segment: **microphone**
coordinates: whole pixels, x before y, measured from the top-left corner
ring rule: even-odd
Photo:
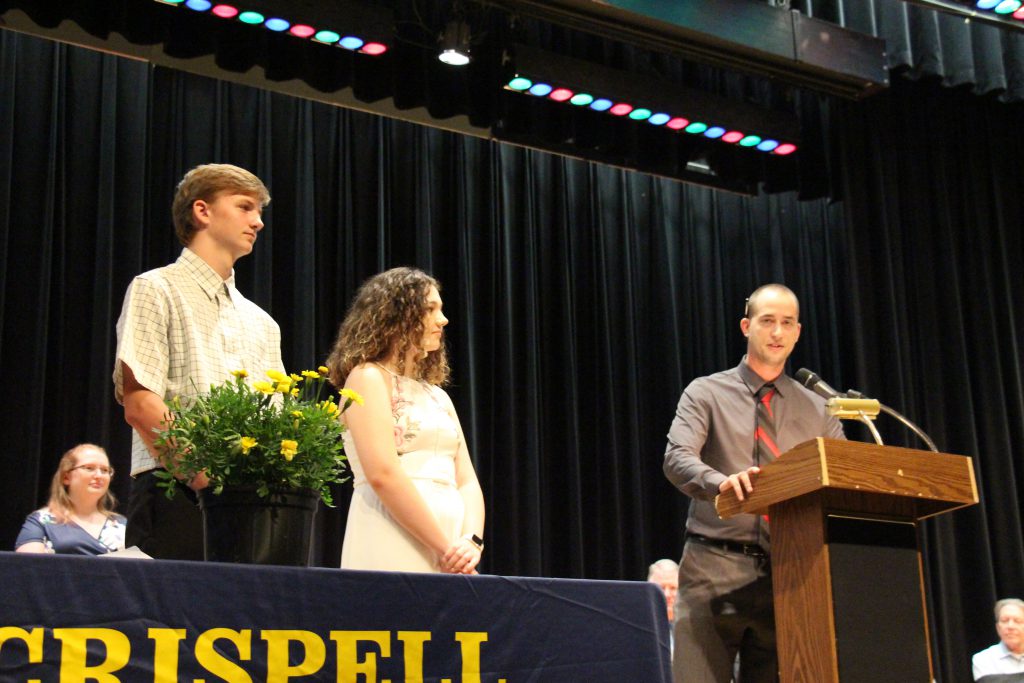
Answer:
[[[883,445],[879,434],[870,421],[881,412],[890,415],[902,423],[922,439],[931,451],[938,452],[937,447],[927,434],[911,421],[896,411],[874,399],[870,399],[860,392],[851,388],[845,393],[836,391],[815,373],[805,368],[800,368],[793,377],[803,385],[828,401],[827,407],[830,414],[841,419],[859,419],[867,425],[878,444]]]
[[[805,368],[801,368],[795,374],[795,379],[807,388],[813,391],[823,398],[828,399],[839,397],[846,397],[847,395],[834,389],[815,373]]]

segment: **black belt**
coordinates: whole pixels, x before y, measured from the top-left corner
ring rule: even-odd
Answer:
[[[765,559],[770,555],[760,546],[756,544],[746,544],[733,541],[710,538],[699,534],[687,533],[685,537],[687,541],[692,541],[706,546],[718,548],[725,551],[761,559]]]

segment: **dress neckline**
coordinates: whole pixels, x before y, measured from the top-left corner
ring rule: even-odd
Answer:
[[[422,383],[424,380],[418,379],[401,374],[395,371],[383,364],[377,361],[372,361],[370,362],[382,369],[390,375],[395,378],[413,381]]]

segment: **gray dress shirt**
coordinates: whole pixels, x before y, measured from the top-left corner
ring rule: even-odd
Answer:
[[[756,426],[756,395],[765,382],[747,365],[745,356],[736,368],[695,379],[682,394],[669,432],[664,464],[665,475],[680,491],[692,497],[686,531],[713,538],[768,546],[767,531],[763,521],[756,515],[741,515],[725,520],[719,518],[714,507],[714,499],[727,476],[755,465],[763,465],[775,458],[759,456],[754,437]],[[827,414],[824,399],[805,388],[784,373],[774,381],[776,389],[772,402],[777,445],[780,453],[815,437],[845,439],[839,420]]]

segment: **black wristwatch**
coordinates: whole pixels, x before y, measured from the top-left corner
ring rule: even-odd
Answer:
[[[472,534],[467,534],[462,537],[469,541],[482,553],[484,549],[484,540],[474,533]]]

